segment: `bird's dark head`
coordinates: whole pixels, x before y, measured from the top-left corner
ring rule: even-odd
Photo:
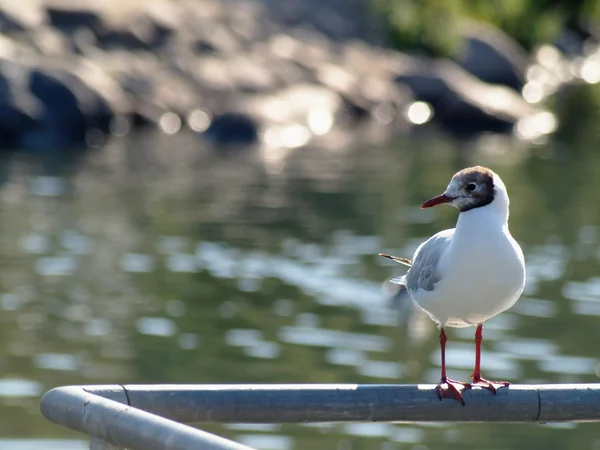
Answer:
[[[454,175],[444,193],[425,202],[421,208],[427,208],[442,204],[449,204],[464,212],[476,208],[485,206],[493,202],[499,189],[505,192],[505,187],[496,174],[488,168],[480,166],[476,166],[461,170]]]

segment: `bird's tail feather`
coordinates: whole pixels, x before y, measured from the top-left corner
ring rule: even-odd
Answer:
[[[383,253],[379,253],[379,256],[381,256],[392,260],[400,264],[407,265],[405,266],[412,267],[413,261],[409,259],[390,255]],[[393,279],[392,282],[394,282]]]
[[[388,281],[394,284],[396,284],[404,286],[406,285],[406,277],[403,275],[404,276],[400,276],[392,278]]]

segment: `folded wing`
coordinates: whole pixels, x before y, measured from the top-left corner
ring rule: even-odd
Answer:
[[[434,235],[420,246],[415,253],[414,259],[411,268],[405,276],[405,285],[409,291],[415,292],[419,290],[433,291],[435,283],[441,280],[441,276],[438,269],[439,261],[443,253],[449,245],[454,234],[455,229],[449,229],[440,232]]]

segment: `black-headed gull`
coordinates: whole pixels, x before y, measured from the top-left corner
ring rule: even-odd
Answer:
[[[406,275],[390,280],[406,287],[414,303],[431,317],[440,326],[441,368],[441,381],[437,388],[439,398],[453,398],[464,404],[462,392],[474,385],[489,389],[495,393],[498,388],[508,386],[509,382],[496,382],[485,380],[480,374],[480,358],[483,323],[514,305],[522,293],[525,283],[525,267],[523,254],[519,245],[512,237],[508,229],[509,199],[505,186],[500,177],[488,168],[478,166],[464,169],[454,175],[444,193],[425,202],[421,208],[427,208],[442,204],[449,204],[461,211],[455,228],[439,232],[420,245],[411,260],[384,254],[379,254],[410,267]],[[476,346],[475,367],[472,375],[473,383],[464,383],[452,380],[446,376],[445,353],[446,336],[444,327],[463,327],[476,326],[475,339]]]

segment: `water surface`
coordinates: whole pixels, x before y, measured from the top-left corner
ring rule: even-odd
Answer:
[[[484,331],[483,376],[523,383],[597,382],[600,371],[597,346],[600,309],[600,192],[598,136],[583,129],[544,145],[530,145],[497,136],[463,142],[434,134],[398,139],[379,147],[352,145],[336,150],[316,147],[293,150],[253,149],[223,153],[204,147],[195,135],[140,135],[110,142],[107,147],[67,162],[33,156],[7,158],[3,165],[3,186],[0,192],[0,319],[1,323],[0,448],[83,448],[81,436],[43,420],[38,411],[40,394],[57,385],[124,383],[434,383],[440,376],[436,326],[406,302],[394,297],[394,286],[385,282],[400,269],[375,256],[380,250],[409,256],[424,238],[455,223],[457,212],[449,207],[420,211],[422,201],[441,192],[456,169],[475,164],[489,165],[502,175],[511,195],[511,231],[526,253],[528,280],[525,294],[513,309],[489,321]],[[597,425],[308,424],[304,425],[208,425],[208,429],[261,449],[533,449],[598,449],[600,441]],[[466,380],[473,366],[473,328],[449,330],[448,363],[451,377]]]

